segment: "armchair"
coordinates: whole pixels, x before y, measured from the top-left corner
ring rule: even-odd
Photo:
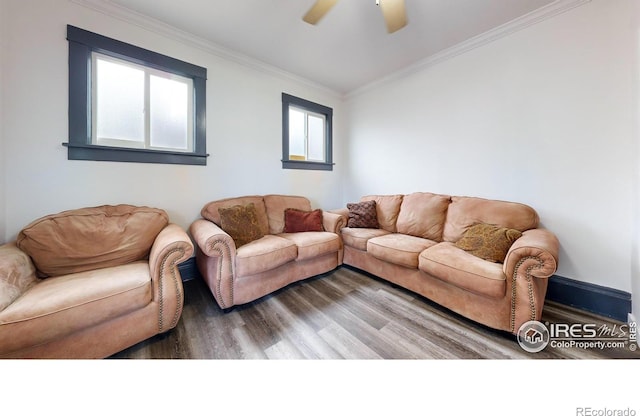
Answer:
[[[183,306],[183,286],[177,265],[193,254],[193,244],[183,229],[169,222],[166,212],[160,209],[127,205],[106,205],[61,212],[38,219],[23,229],[15,241],[0,246],[0,358],[104,358],[157,334],[165,332],[175,327],[181,315]]]

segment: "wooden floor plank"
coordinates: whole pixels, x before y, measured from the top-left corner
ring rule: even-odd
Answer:
[[[379,359],[383,358],[364,343],[340,325],[333,323],[320,331],[320,336],[340,354],[341,358],[350,359]]]
[[[247,328],[245,324],[232,329],[232,334],[237,344],[240,348],[239,349],[240,356],[236,358],[243,359],[263,359],[268,357],[264,350],[260,349],[252,333]]]
[[[284,303],[279,301],[279,297],[269,299],[269,306],[275,311],[277,317],[282,323],[281,338],[290,341],[300,351],[304,358],[315,359],[333,359],[340,358],[340,355],[329,345],[324,340],[312,326],[308,325],[304,318],[297,315],[292,311],[288,309]]]

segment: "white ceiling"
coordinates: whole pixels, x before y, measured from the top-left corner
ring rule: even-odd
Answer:
[[[322,85],[341,94],[347,94],[459,44],[549,5],[568,1],[538,0],[405,0],[409,24],[398,32],[387,34],[381,12],[373,0],[340,0],[315,27],[303,22],[302,17],[316,0],[107,0],[112,4],[152,18],[225,49]]]

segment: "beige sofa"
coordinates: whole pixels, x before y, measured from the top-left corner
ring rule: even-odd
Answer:
[[[78,209],[47,216],[32,222],[19,233],[16,241],[0,246],[0,358],[104,358],[176,326],[183,309],[183,286],[177,266],[193,254],[193,244],[183,229],[169,222],[166,212],[155,208],[116,205]]]
[[[410,290],[468,318],[493,328],[516,333],[524,322],[541,319],[548,279],[557,269],[559,242],[552,232],[539,227],[539,217],[532,207],[517,203],[469,197],[441,195],[425,192],[405,195],[373,195],[362,197],[360,201],[374,201],[379,228],[342,228],[341,233],[344,246],[344,264],[358,268]],[[490,224],[520,231],[522,235],[508,248],[503,263],[489,261],[457,246],[463,237],[469,241],[465,233],[477,224]],[[334,210],[349,221],[349,209]]]
[[[344,219],[340,215],[311,209],[310,201],[306,197],[282,195],[267,195],[263,196],[244,196],[213,201],[205,205],[201,211],[202,218],[195,221],[189,229],[196,243],[196,260],[198,268],[219,306],[223,309],[253,301],[297,281],[333,270],[342,263],[342,242],[338,233],[342,227]],[[253,224],[250,237],[240,244],[224,229],[224,219],[220,214],[233,210],[245,214],[242,209],[251,206],[252,210],[247,216]],[[287,232],[287,212],[308,215],[313,211],[318,214],[320,223],[310,231]]]

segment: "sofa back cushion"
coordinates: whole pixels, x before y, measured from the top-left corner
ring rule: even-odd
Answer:
[[[521,203],[491,200],[473,197],[454,196],[448,210],[443,235],[444,241],[457,242],[471,226],[482,223],[514,229],[522,232],[530,229],[537,228],[539,224],[539,217],[534,209]]]
[[[240,197],[236,197],[223,199],[207,203],[201,210],[201,216],[221,227],[220,209],[225,209],[240,205],[241,206],[247,206],[252,203],[254,204],[256,216],[257,225],[259,232],[263,235],[269,234],[269,225],[264,200],[262,196],[244,196]]]
[[[442,235],[448,207],[452,198],[447,195],[442,195],[425,192],[417,192],[404,196],[397,221],[397,232],[404,234],[424,238],[438,242],[442,241]]]
[[[84,271],[116,266],[147,258],[152,245],[160,231],[168,225],[169,221],[167,213],[160,209],[127,205],[106,205],[67,211],[43,217],[31,223],[20,232],[15,244],[30,256],[41,277],[57,276]]]
[[[395,233],[397,230],[396,224],[401,204],[403,199],[403,195],[369,195],[361,197],[361,201],[367,201],[374,200],[376,203],[376,211],[379,228],[391,232]]]
[[[303,211],[311,211],[311,205],[309,200],[305,197],[300,196],[278,195],[264,195],[264,202],[266,209],[266,213],[268,220],[269,234],[280,234],[284,232],[285,224],[285,215],[284,213],[287,208],[291,208]]]

